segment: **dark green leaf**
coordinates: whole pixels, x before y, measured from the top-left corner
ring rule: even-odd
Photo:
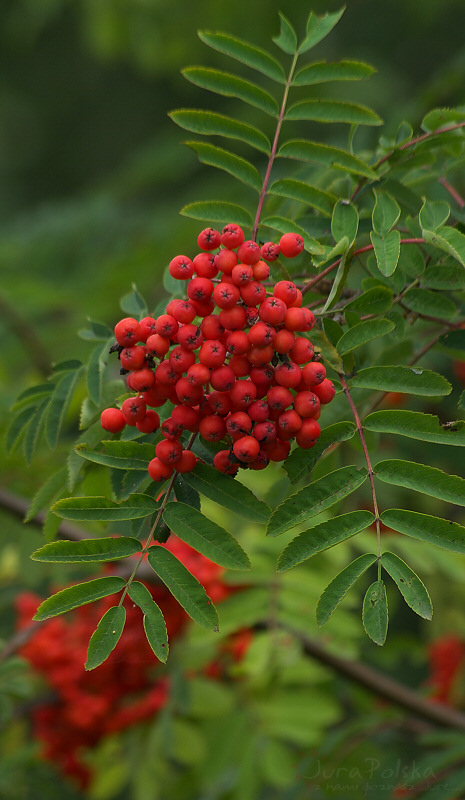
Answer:
[[[323,309],[322,314],[332,308],[338,301],[341,295],[349,273],[352,260],[352,256],[351,252],[347,252],[341,257],[339,265],[328,296]],[[343,238],[347,241],[347,236]],[[326,328],[324,333],[327,333]]]
[[[198,157],[201,162],[223,170],[234,176],[239,180],[255,189],[260,193],[263,181],[257,169],[248,161],[222,148],[202,142],[186,142],[185,144],[196,152]]]
[[[350,246],[353,243],[357,235],[359,219],[356,207],[348,200],[340,199],[334,206],[331,223],[331,231],[334,239],[338,243],[343,237],[347,237]]]
[[[163,520],[176,535],[207,558],[222,566],[232,569],[245,569],[250,568],[250,562],[245,552],[232,535],[192,507],[179,502],[172,502],[167,504],[163,512]]]
[[[456,109],[442,108],[434,109],[427,113],[423,119],[421,125],[422,129],[427,132],[432,132],[459,123],[465,123],[465,110],[462,106]]]
[[[392,331],[395,327],[394,323],[389,320],[383,319],[369,320],[364,321],[345,332],[337,344],[337,349],[340,355],[348,353],[359,347]]]
[[[193,472],[183,475],[184,481],[191,487],[200,493],[224,507],[248,519],[263,523],[268,521],[270,510],[266,504],[256,498],[250,490],[232,477],[224,474],[212,467],[205,464],[197,464]]]
[[[377,556],[373,554],[364,554],[357,558],[340,572],[331,582],[326,588],[319,599],[316,610],[316,615],[317,623],[320,627],[326,623],[336,608],[356,581],[370,566],[376,562]]]
[[[353,511],[330,519],[303,532],[290,542],[280,555],[277,567],[277,572],[282,572],[304,561],[314,555],[350,538],[368,527],[374,521],[374,515],[367,511]]]
[[[307,232],[294,221],[283,217],[274,216],[272,217],[268,217],[262,220],[261,224],[274,230],[284,234],[290,232],[300,234],[304,241],[305,250],[313,254],[320,255],[324,254],[324,248],[318,241],[309,236]]]
[[[363,624],[366,632],[371,639],[378,645],[382,646],[386,640],[388,625],[388,611],[386,591],[383,581],[375,581],[368,589],[365,596],[363,604]]]
[[[131,470],[146,470],[149,462],[153,459],[155,454],[154,445],[133,441],[129,442],[108,440],[101,443],[106,448],[104,453],[94,451],[89,449],[86,444],[76,445],[75,452],[87,460],[110,467],[118,469]]]
[[[230,35],[219,32],[199,31],[198,34],[200,39],[205,43],[214,49],[231,57],[264,74],[270,78],[280,83],[286,83],[286,78],[282,66],[273,56],[263,49]]]
[[[83,370],[83,364],[75,369],[68,371],[58,380],[56,387],[51,398],[46,421],[46,432],[48,444],[52,449],[56,447],[61,429],[72,398],[78,381]]]
[[[395,229],[388,232],[384,238],[380,236],[374,231],[370,232],[370,236],[379,270],[384,275],[388,277],[394,273],[399,259],[400,253],[401,236],[398,230]]]
[[[293,85],[298,86],[311,85],[325,82],[343,80],[361,80],[370,77],[376,70],[366,63],[348,60],[344,60],[339,62],[316,62],[305,66],[296,73],[293,81]]]
[[[329,168],[333,167],[372,179],[376,180],[376,173],[365,163],[361,160],[340,148],[304,140],[294,140],[283,143],[279,151],[279,156],[305,161],[314,162]]]
[[[465,433],[463,421],[452,422],[446,426],[441,424],[437,416],[418,412],[402,410],[384,410],[375,412],[366,417],[363,424],[369,430],[381,433],[391,433],[425,441],[460,446],[465,446]]]
[[[125,587],[126,583],[122,577],[116,576],[109,576],[92,580],[69,587],[53,595],[44,601],[39,607],[33,619],[37,621],[41,621],[66,612],[75,608],[95,601],[102,598],[116,593],[120,591]]]
[[[133,581],[129,588],[128,593],[133,602],[139,606],[143,613],[143,622],[147,640],[154,653],[161,662],[165,663],[169,652],[168,639],[165,621],[162,612],[153,599],[148,589],[141,583],[137,581]]]
[[[456,264],[444,264],[446,265],[435,264],[435,265],[427,267],[421,279],[422,287],[431,289],[448,290],[461,290],[465,289],[465,270]]]
[[[325,362],[338,372],[341,372],[343,368],[342,361],[335,348],[329,340],[326,332],[315,327],[312,331],[312,342],[317,352],[320,352]]]
[[[423,273],[425,269],[425,256],[418,245],[411,245],[404,244],[401,249],[398,265],[405,273],[408,276],[414,279],[419,278]]]
[[[51,542],[41,547],[30,556],[34,560],[43,562],[76,563],[110,561],[131,556],[141,551],[142,545],[137,539],[125,537],[109,537],[98,539],[84,539],[80,541],[59,541]]]
[[[306,37],[298,49],[299,54],[305,53],[317,44],[328,35],[338,22],[344,12],[345,7],[342,7],[341,9],[333,13],[328,12],[321,16],[316,14],[312,11],[309,16],[307,23]]]
[[[89,395],[91,399],[98,408],[101,406],[102,398],[103,379],[106,366],[105,356],[108,354],[109,344],[107,340],[103,343],[100,343],[91,353],[87,368],[87,386]]]
[[[29,464],[39,442],[41,438],[44,429],[50,402],[49,398],[45,398],[36,408],[34,413],[25,430],[23,441],[23,448],[27,464]]]
[[[382,556],[381,561],[382,565],[396,583],[408,606],[420,616],[425,619],[432,619],[433,610],[430,598],[426,588],[421,580],[409,566],[401,559],[393,553],[385,552]]]
[[[393,293],[388,287],[382,286],[376,286],[364,292],[358,297],[351,301],[344,307],[344,311],[354,311],[361,314],[374,315],[382,314],[390,309],[393,303]]]
[[[200,511],[201,506],[199,493],[185,482],[183,475],[177,473],[174,483],[174,490],[176,499]]]
[[[124,501],[117,503],[105,497],[73,497],[60,500],[51,508],[57,515],[66,519],[92,521],[112,521],[134,519],[147,516],[155,512],[158,507],[157,502],[150,496],[143,494],[132,494]]]
[[[219,201],[199,201],[188,204],[180,210],[181,215],[195,219],[218,223],[234,223],[242,226],[251,228],[254,223],[250,214],[245,208],[231,203]]]
[[[303,120],[314,121],[324,123],[338,123],[374,125],[382,125],[382,119],[372,110],[364,106],[357,104],[339,101],[322,100],[318,98],[312,98],[297,103],[290,107],[287,112],[285,118],[288,120]]]
[[[286,499],[273,513],[268,523],[267,535],[276,536],[318,514],[325,509],[330,507],[362,485],[368,474],[366,468],[358,469],[353,466],[347,466],[328,474],[305,487],[295,494]]]
[[[389,484],[400,486],[417,491],[432,497],[465,507],[465,479],[443,472],[437,468],[413,462],[394,459],[389,459],[378,463],[375,468],[375,473],[378,478]]]
[[[353,437],[356,431],[356,427],[353,422],[341,421],[322,429],[321,434],[317,441],[316,445],[310,450],[304,450],[300,448],[295,449],[284,463],[284,467],[292,483],[299,481],[310,473],[314,466],[322,455],[324,451],[336,443],[348,440]]]
[[[450,205],[444,201],[430,201],[425,198],[424,202],[419,214],[419,222],[422,229],[429,231],[433,231],[445,224],[450,215]]]
[[[414,312],[428,316],[432,316],[443,319],[452,319],[457,313],[457,307],[451,299],[443,295],[426,289],[418,288],[411,288],[403,296],[402,303]]]
[[[455,228],[448,226],[442,226],[433,232],[425,230],[421,231],[426,242],[449,254],[459,262],[463,266],[465,266],[465,235]]]
[[[49,505],[56,496],[66,485],[67,472],[66,468],[60,468],[58,471],[54,472],[50,478],[44,483],[34,496],[31,502],[24,518],[24,522],[29,522],[44,508]]]
[[[241,78],[235,75],[214,69],[200,66],[186,67],[182,72],[187,79],[194,84],[217,94],[237,98],[257,108],[274,117],[278,115],[279,111],[278,105],[274,97],[255,83]]]
[[[336,196],[308,184],[302,181],[290,179],[284,179],[273,182],[269,190],[269,194],[273,194],[278,196],[296,200],[306,205],[316,209],[326,216],[331,216],[333,207],[337,199]]]
[[[228,138],[240,140],[260,151],[268,154],[271,148],[270,142],[266,135],[256,127],[227,116],[209,111],[193,109],[179,109],[168,114],[172,120],[181,127],[192,132],[205,135],[218,135]]]
[[[121,299],[120,304],[122,310],[131,316],[139,320],[148,315],[148,309],[145,301],[141,294],[139,293],[135,284],[132,285],[132,292],[127,294]]]
[[[112,335],[112,330],[106,324],[87,318],[88,328],[82,329],[78,331],[78,335],[85,340],[102,341],[108,340]]]
[[[415,512],[398,509],[388,509],[380,515],[384,524],[397,531],[413,538],[431,543],[448,550],[459,553],[465,553],[465,527],[457,523],[436,517]]]
[[[218,617],[215,607],[202,586],[198,581],[170,551],[159,544],[149,548],[148,555],[148,561],[156,573],[191,618],[200,625],[210,630],[218,630]]]
[[[53,372],[58,373],[63,372],[74,371],[78,369],[83,366],[82,362],[76,359],[70,359],[64,361],[52,364],[52,368]]]
[[[374,231],[381,237],[385,237],[397,222],[401,212],[400,208],[396,201],[388,194],[384,192],[380,193],[374,190],[374,194],[376,202],[372,215],[372,222]]]
[[[442,375],[428,370],[411,367],[405,367],[400,366],[388,366],[370,367],[361,370],[350,380],[353,387],[372,389],[389,392],[397,392],[427,396],[437,396],[448,395],[452,390],[452,386]]]
[[[297,52],[297,37],[294,28],[286,17],[279,11],[280,23],[280,34],[272,39],[277,46],[286,53],[293,55]]]
[[[109,656],[116,646],[120,638],[124,628],[126,617],[126,610],[121,606],[116,606],[109,609],[100,620],[96,629],[90,638],[87,654],[87,659],[85,665],[85,670],[90,670],[94,669],[104,662]]]
[[[16,412],[29,405],[35,405],[53,392],[54,388],[54,384],[47,383],[45,384],[40,384],[29,388],[22,392],[17,398],[11,409],[12,412]]]

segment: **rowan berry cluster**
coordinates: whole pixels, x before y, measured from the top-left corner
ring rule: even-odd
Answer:
[[[53,618],[38,626],[20,651],[46,683],[47,691],[42,702],[35,704],[31,711],[34,736],[42,744],[42,755],[85,789],[92,777],[85,760],[86,749],[94,747],[104,737],[126,729],[154,716],[170,701],[170,681],[148,645],[141,622],[141,610],[129,600],[125,600],[126,624],[118,645],[106,661],[95,670],[86,673],[83,666],[90,637],[104,613],[114,604],[114,597],[107,597],[95,603],[79,607],[65,617]],[[222,581],[224,568],[214,563],[174,536],[170,536],[169,543],[162,545],[175,554],[205,588],[214,603],[220,602],[235,591]],[[163,613],[171,643],[180,637],[189,621],[188,616],[165,586],[148,583],[147,587]],[[203,671],[210,678],[222,678],[229,663],[242,659],[251,640],[251,631],[241,631],[224,641],[223,650]],[[25,591],[17,597],[18,626],[20,630],[28,627],[42,598]]]
[[[175,279],[186,282],[186,299],[173,299],[158,319],[147,317],[139,322],[131,317],[120,320],[115,327],[116,345],[128,388],[137,394],[123,401],[121,409],[109,408],[102,411],[101,424],[107,431],[116,432],[131,424],[145,434],[161,429],[162,439],[156,446],[155,455],[147,470],[154,481],[166,480],[175,472],[186,473],[195,468],[196,457],[190,449],[184,449],[180,440],[184,430],[199,435],[208,442],[226,441],[229,445],[215,454],[214,465],[220,471],[234,476],[240,467],[263,469],[272,461],[281,461],[288,457],[293,439],[301,449],[313,447],[320,433],[320,406],[331,401],[336,391],[322,363],[314,357],[314,346],[304,334],[311,330],[315,321],[312,311],[302,306],[302,293],[292,281],[283,279],[271,285],[269,264],[281,255],[291,259],[303,251],[304,241],[299,234],[285,233],[278,244],[268,242],[261,247],[254,241],[245,239],[244,231],[236,224],[227,224],[221,232],[208,227],[199,234],[197,242],[201,251],[193,259],[179,254],[169,263],[169,273]],[[155,408],[163,406],[167,400],[174,405],[171,416],[161,424]]]

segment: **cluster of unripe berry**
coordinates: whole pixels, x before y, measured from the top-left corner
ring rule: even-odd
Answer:
[[[196,458],[192,450],[183,448],[180,438],[186,429],[209,442],[228,441],[229,446],[215,454],[214,466],[222,472],[234,475],[240,466],[261,470],[271,461],[282,461],[288,456],[292,439],[302,448],[312,448],[320,433],[320,405],[331,401],[336,391],[322,363],[314,358],[314,348],[308,337],[297,335],[311,330],[315,321],[312,311],[302,306],[302,293],[291,280],[282,280],[270,287],[265,284],[271,272],[267,262],[274,262],[281,254],[288,258],[296,257],[304,248],[302,236],[292,233],[283,234],[278,245],[270,242],[262,246],[251,240],[247,241],[239,225],[227,224],[221,232],[210,228],[201,231],[197,241],[201,252],[192,259],[182,254],[170,261],[169,272],[173,278],[187,282],[187,299],[173,299],[159,318],[121,319],[115,327],[116,343],[112,349],[118,352],[128,388],[137,394],[123,401],[121,409],[107,408],[101,414],[102,428],[115,433],[132,424],[145,434],[161,429],[163,438],[156,446],[156,453],[147,470],[154,481],[163,481],[175,472],[186,473],[195,468]],[[168,401],[174,404],[171,416],[161,424],[156,409]]]

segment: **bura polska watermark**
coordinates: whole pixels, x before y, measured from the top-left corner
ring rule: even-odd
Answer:
[[[330,764],[318,757],[309,755],[301,759],[297,766],[298,776],[310,788],[328,791],[358,791],[360,797],[375,797],[376,792],[392,791],[401,787],[406,788],[421,784],[422,790],[446,789],[445,783],[438,783],[438,777],[430,767],[418,766],[415,761],[406,763],[399,759],[389,766],[377,759],[369,757],[362,759],[359,765],[348,767]]]

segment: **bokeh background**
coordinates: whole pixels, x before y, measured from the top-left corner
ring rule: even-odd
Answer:
[[[239,189],[224,176],[198,163],[194,153],[181,145],[189,136],[168,119],[170,109],[187,107],[214,108],[234,115],[235,103],[196,88],[181,76],[182,67],[200,63],[230,70],[228,61],[202,44],[196,34],[197,29],[223,30],[273,50],[270,39],[279,32],[278,11],[282,10],[301,32],[311,8],[318,13],[337,10],[339,1],[237,0],[3,0],[0,5],[0,333],[1,428],[4,432],[13,398],[30,383],[43,381],[52,361],[88,357],[89,345],[75,334],[89,316],[113,326],[120,316],[118,300],[135,283],[153,308],[163,296],[162,272],[175,253],[190,252],[199,224],[178,214],[184,204],[195,199],[239,197]],[[464,103],[465,67],[465,4],[460,0],[385,0],[349,0],[344,16],[331,35],[312,52],[312,60],[360,59],[370,62],[378,71],[369,81],[344,87],[344,97],[370,105],[386,120],[386,133],[393,132],[405,118],[417,129],[426,110]],[[3,732],[1,736],[0,794],[8,800],[22,800],[31,797],[81,798],[85,796],[49,768],[44,773],[24,713],[5,700]],[[42,589],[51,575],[29,560],[29,554],[40,542],[40,533],[30,526],[26,530],[9,512],[0,509],[0,637],[7,642],[16,626],[10,609],[19,589]],[[8,491],[27,499],[35,493],[45,473],[59,466],[67,449],[43,453],[27,468],[19,451],[8,460],[0,443],[2,484]],[[413,683],[426,679],[425,645],[417,642],[416,630],[394,638],[386,655],[373,655],[380,666],[404,677],[406,664]],[[245,797],[324,797],[310,789],[302,760],[310,750],[304,738],[294,769],[298,789],[286,786]],[[117,779],[102,780],[89,796],[102,800],[129,796],[141,800],[168,796],[140,786],[119,791]],[[205,794],[201,778],[182,790],[182,798],[234,797],[227,794]],[[458,607],[450,605],[448,625],[465,634]],[[25,704],[33,702],[30,677],[26,678]],[[402,751],[402,739],[395,742],[386,735],[393,754]],[[353,703],[343,685],[338,701]],[[328,92],[341,97],[341,88],[328,86]],[[134,764],[138,738],[132,744]],[[368,700],[356,697],[363,709]]]

